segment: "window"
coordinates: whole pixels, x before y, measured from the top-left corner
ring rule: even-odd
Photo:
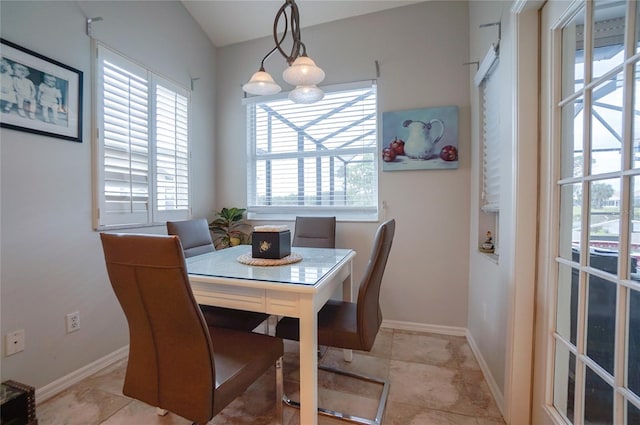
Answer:
[[[247,108],[248,154],[249,163],[247,193],[249,218],[260,219],[290,219],[297,215],[330,214],[343,219],[377,220],[377,93],[375,84],[368,82],[323,88],[326,94],[323,100],[310,105],[294,104],[284,96],[252,98],[246,99]]]
[[[97,228],[121,226],[140,226],[189,217],[189,139],[188,135],[189,95],[186,89],[181,88],[98,43],[97,47],[96,106],[97,162],[98,166],[96,194],[98,208],[96,216]]]
[[[494,251],[498,255],[498,232],[500,201],[500,154],[501,150],[500,95],[500,85],[499,68],[498,47],[492,45],[479,67],[474,79],[475,84],[480,87],[480,97],[482,105],[482,124],[483,132],[482,157],[483,161],[482,174],[481,208],[483,212],[479,222],[482,228],[481,238],[485,237],[484,231],[490,231],[493,237]]]

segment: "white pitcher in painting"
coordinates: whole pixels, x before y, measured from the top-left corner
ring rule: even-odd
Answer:
[[[424,160],[429,159],[435,156],[435,145],[444,137],[445,127],[443,120],[435,118],[426,123],[422,121],[410,120],[405,120],[402,125],[409,128],[409,136],[405,142],[404,149],[405,154],[411,158]],[[433,130],[433,124],[439,124],[440,130],[437,134]]]

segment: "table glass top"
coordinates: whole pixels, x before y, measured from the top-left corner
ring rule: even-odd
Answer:
[[[302,256],[303,260],[292,264],[273,266],[253,266],[240,263],[237,258],[242,255],[251,253],[251,245],[241,245],[225,249],[192,257],[186,259],[187,268],[189,275],[195,275],[215,277],[254,280],[309,285],[314,285],[354,251],[348,249],[331,249],[292,247],[291,251]]]

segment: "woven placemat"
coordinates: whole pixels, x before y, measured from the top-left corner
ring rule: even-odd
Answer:
[[[301,255],[292,251],[291,254],[280,259],[253,258],[251,253],[240,255],[237,259],[237,261],[243,264],[255,266],[276,266],[290,264],[298,262],[303,259]]]

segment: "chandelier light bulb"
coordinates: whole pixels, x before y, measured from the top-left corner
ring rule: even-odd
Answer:
[[[324,93],[321,89],[314,85],[309,85],[307,86],[298,86],[293,90],[289,93],[288,98],[295,103],[302,104],[311,104],[319,101],[324,98]]]
[[[325,74],[323,70],[317,66],[313,60],[307,56],[299,56],[283,73],[283,79],[288,83],[294,86],[313,86],[318,84],[324,80]]]
[[[275,82],[270,74],[263,70],[261,70],[255,73],[254,73],[250,80],[242,87],[245,92],[254,95],[269,95],[278,93],[281,91],[281,87]]]

